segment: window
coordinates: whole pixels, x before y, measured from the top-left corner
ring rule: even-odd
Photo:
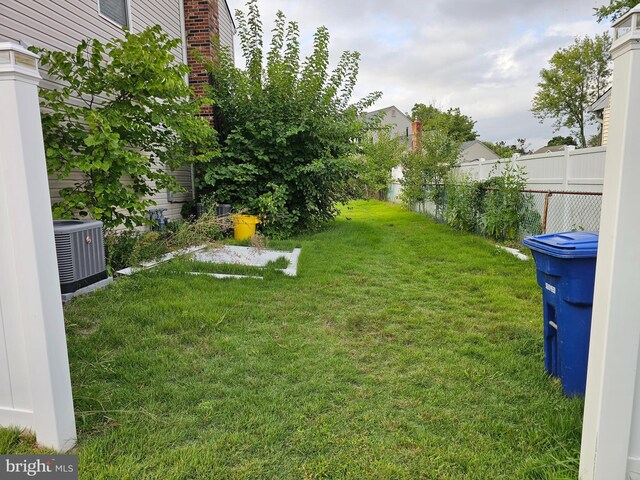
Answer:
[[[122,27],[129,27],[128,0],[98,0],[99,9],[99,13]]]

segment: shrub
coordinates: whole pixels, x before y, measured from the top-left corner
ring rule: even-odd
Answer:
[[[362,111],[380,96],[374,94],[355,104],[349,104],[357,78],[359,58],[358,52],[344,52],[333,72],[329,73],[329,33],[325,27],[318,28],[314,36],[313,52],[306,59],[300,60],[299,34],[297,22],[287,22],[283,12],[278,12],[269,51],[264,55],[261,22],[256,0],[249,0],[247,15],[237,11],[239,37],[246,64],[246,69],[236,68],[232,57],[223,49],[217,62],[208,65],[214,81],[211,93],[219,118],[218,125],[222,157],[198,168],[201,187],[211,192],[217,202],[232,204],[236,210],[262,215],[266,221],[265,228],[272,234],[283,236],[333,219],[338,213],[337,205],[357,197],[351,182],[358,172],[358,164],[352,156],[357,150],[357,144],[353,140],[362,136],[365,126]]]
[[[470,232],[480,232],[480,218],[482,213],[485,191],[481,182],[477,182],[467,176],[451,174],[446,181],[446,190],[444,214],[447,223],[457,229]]]
[[[526,186],[526,175],[522,167],[509,162],[502,170],[500,174],[482,182],[476,181],[467,176],[451,174],[445,178],[444,193],[441,198],[445,221],[454,228],[474,233],[480,233],[498,240],[514,241],[519,240],[523,233],[537,234],[541,232],[541,223],[540,214],[536,211],[531,194],[522,193]]]
[[[359,157],[362,164],[358,176],[359,183],[365,197],[373,197],[386,190],[388,185],[391,181],[391,170],[402,163],[402,157],[409,147],[401,136],[393,135],[389,126],[379,126],[363,137],[361,144],[362,155]]]
[[[49,173],[60,179],[66,179],[77,170],[84,175],[71,186],[60,190],[61,201],[53,205],[54,215],[59,218],[90,217],[102,221],[107,229],[123,225],[129,227],[150,223],[146,210],[156,203],[148,197],[166,189],[176,191],[180,188],[169,170],[192,162],[209,160],[215,153],[215,133],[204,119],[199,117],[200,103],[189,99],[192,93],[184,78],[189,69],[173,57],[172,50],[181,43],[179,39],[170,39],[158,25],[135,34],[125,31],[124,38],[102,43],[96,39],[82,41],[73,52],[34,50],[41,54],[41,62],[50,76],[64,86],[54,90],[41,89],[42,123]]]
[[[403,177],[400,181],[402,188],[400,197],[405,207],[412,209],[417,203],[436,199],[441,193],[437,187],[441,185],[446,177],[456,164],[460,153],[460,143],[451,138],[443,131],[436,130],[429,132],[424,132],[421,147],[418,151],[411,151],[402,157]],[[436,186],[436,189],[429,189],[430,186]]]
[[[530,216],[533,209],[531,195],[524,195],[520,192],[526,188],[526,175],[523,167],[509,161],[502,170],[501,174],[488,180],[484,186],[486,193],[484,198],[480,222],[484,234],[499,240],[518,240],[527,216]]]

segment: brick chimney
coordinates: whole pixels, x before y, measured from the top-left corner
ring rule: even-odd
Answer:
[[[209,84],[209,75],[205,68],[205,62],[215,59],[215,48],[212,41],[212,37],[219,37],[220,33],[219,12],[219,0],[184,0],[185,33],[187,48],[188,64],[191,69],[189,76],[189,83],[197,96],[202,96],[205,90],[205,86]],[[213,125],[213,106],[202,106],[202,116],[207,117]]]
[[[423,126],[421,121],[416,119],[412,123],[412,151],[417,152],[421,149],[422,141]]]

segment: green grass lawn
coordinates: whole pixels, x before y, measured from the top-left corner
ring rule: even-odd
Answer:
[[[395,206],[373,201],[353,203],[336,222],[321,232],[293,240],[303,247],[297,279],[273,273],[262,280],[221,280],[185,274],[170,265],[123,279],[104,291],[72,301],[65,309],[78,432],[81,479],[527,479],[576,479],[583,400],[564,398],[559,383],[546,376],[543,369],[541,299],[532,261],[521,262],[484,239],[455,231]],[[0,453],[31,451],[34,440],[5,429],[0,436]]]

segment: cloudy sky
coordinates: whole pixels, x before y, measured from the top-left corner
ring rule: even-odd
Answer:
[[[534,148],[544,145],[554,135],[550,120],[541,125],[530,113],[531,101],[535,93],[540,71],[557,49],[570,45],[576,35],[601,33],[609,27],[605,24],[597,24],[593,16],[593,8],[603,4],[605,0],[431,0],[420,2],[385,0],[260,0],[260,6],[265,32],[270,32],[277,10],[282,10],[288,19],[299,21],[303,54],[309,53],[313,33],[319,25],[327,26],[331,35],[331,55],[335,61],[343,50],[358,50],[362,56],[356,98],[378,89],[385,94],[375,108],[393,105],[408,113],[415,103],[434,104],[442,108],[457,107],[477,121],[476,128],[483,140],[511,142],[525,136]],[[233,13],[238,8],[245,10],[245,0],[227,0]],[[243,64],[238,46],[235,54],[239,65]]]

